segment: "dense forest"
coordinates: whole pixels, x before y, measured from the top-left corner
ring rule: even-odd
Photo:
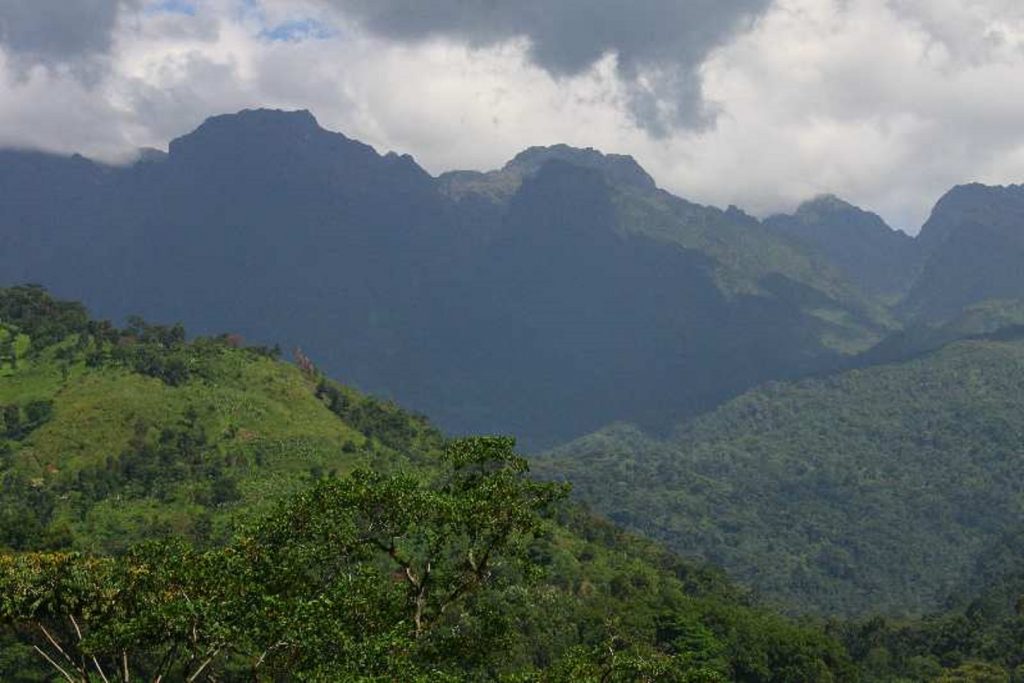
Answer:
[[[770,384],[748,393],[699,418],[681,424],[670,439],[658,440],[627,426],[612,427],[557,450],[537,461],[538,472],[573,482],[577,495],[617,522],[667,543],[679,552],[700,556],[719,564],[775,602],[822,614],[921,613],[939,608],[953,590],[983,588],[975,566],[1021,527],[1019,492],[1024,484],[1024,402],[1024,337],[1018,327],[1000,333],[958,341],[911,359],[798,382]]]
[[[569,501],[566,486],[535,479],[509,437],[446,438],[424,419],[330,381],[300,352],[293,365],[278,360],[279,350],[247,347],[236,335],[188,339],[181,328],[133,321],[124,329],[90,319],[81,305],[55,300],[39,287],[0,289],[4,357],[0,393],[3,414],[0,584],[3,588],[0,675],[11,681],[72,680],[280,680],[733,681],[1018,681],[1024,620],[1020,614],[1019,537],[1007,536],[978,570],[985,590],[959,585],[941,609],[919,619],[865,615],[854,619],[787,617],[703,561],[689,560],[624,531]]]
[[[279,677],[338,680],[588,680],[771,681],[856,680],[857,669],[838,638],[816,625],[773,614],[711,566],[688,561],[613,527],[565,500],[565,487],[532,480],[509,438],[447,439],[422,419],[329,381],[300,353],[294,365],[275,360],[276,349],[248,348],[235,336],[187,339],[180,327],[151,325],[137,319],[124,329],[89,319],[81,305],[55,300],[38,287],[0,290],[5,353],[0,390],[4,427],[0,521],[5,552],[0,563],[5,631],[0,663],[3,680],[47,680],[61,670],[72,680],[163,678],[170,680],[273,680]]]

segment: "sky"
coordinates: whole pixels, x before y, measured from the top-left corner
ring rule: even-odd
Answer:
[[[410,153],[429,171],[497,168],[527,146],[562,143],[633,155],[664,188],[690,200],[724,207],[732,203],[758,216],[791,210],[802,200],[830,192],[883,216],[891,225],[915,234],[938,198],[954,184],[973,181],[997,184],[1024,182],[1024,3],[1019,0],[219,0],[0,0],[0,147],[39,149],[124,163],[143,147],[162,148],[212,115],[256,107],[311,110],[322,125],[391,152]]]

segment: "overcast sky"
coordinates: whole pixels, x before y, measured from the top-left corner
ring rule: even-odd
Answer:
[[[387,150],[412,153],[429,171],[495,168],[526,146],[559,142],[634,155],[666,189],[703,204],[736,205],[758,215],[792,209],[800,200],[829,191],[879,213],[893,225],[915,233],[938,197],[953,184],[970,181],[1007,184],[1024,181],[1024,1],[1006,0],[0,0],[0,145],[80,153],[110,160],[124,159],[140,146],[163,147],[210,115],[258,106],[310,109],[324,126]]]

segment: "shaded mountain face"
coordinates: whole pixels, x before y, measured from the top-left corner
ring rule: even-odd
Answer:
[[[451,432],[515,432],[531,447],[550,444],[625,418],[658,429],[767,379],[789,377],[833,366],[843,352],[863,350],[885,332],[884,316],[841,277],[745,214],[699,206],[662,192],[632,158],[561,146],[527,149],[498,172],[456,172],[433,179],[408,156],[381,155],[362,143],[322,129],[309,113],[259,110],[212,118],[192,133],[172,142],[167,155],[149,152],[131,167],[113,168],[74,158],[10,152],[0,154],[0,278],[3,283],[41,282],[59,293],[83,299],[101,315],[116,318],[135,313],[162,319],[180,319],[199,334],[229,328],[253,340],[300,346],[328,371],[366,390],[394,398],[434,417]]]
[[[925,260],[922,272],[901,307],[905,315],[927,321],[947,319],[975,303],[993,299],[1024,299],[1024,186],[992,187],[974,184],[955,187],[938,202],[918,239]]]
[[[766,220],[765,225],[769,230],[790,238],[831,263],[864,292],[894,300],[907,291],[917,271],[918,253],[914,239],[905,233],[890,227],[877,215],[858,208],[832,195],[825,195],[802,204],[793,215],[775,215]]]
[[[777,215],[763,223],[772,232],[787,239],[838,270],[865,295],[889,306],[892,313],[908,327],[896,342],[904,347],[910,338],[941,337],[948,342],[950,333],[964,316],[974,319],[982,312],[1013,306],[1024,298],[1024,186],[995,187],[974,184],[955,187],[939,200],[916,239],[888,227],[879,217],[831,196],[823,196],[802,205],[793,215]],[[933,333],[936,326],[946,328],[937,336]]]
[[[777,283],[767,276],[758,291],[728,293],[717,281],[719,264],[710,254],[623,229],[615,190],[601,173],[560,161],[549,161],[514,194],[493,237],[469,266],[441,286],[433,286],[434,298],[419,309],[442,317],[448,323],[430,338],[431,349],[407,370],[407,377],[420,368],[442,368],[464,388],[451,403],[462,413],[493,409],[486,421],[517,433],[577,434],[615,420],[627,419],[657,428],[720,401],[756,381],[817,370],[839,358],[820,339],[829,324],[805,312],[798,294],[772,285],[790,283],[795,291],[802,286],[779,274]],[[405,338],[421,349],[423,337],[411,330]],[[454,422],[458,415],[441,413],[442,422]],[[832,299],[812,289],[827,305]],[[394,376],[396,386],[407,379]]]

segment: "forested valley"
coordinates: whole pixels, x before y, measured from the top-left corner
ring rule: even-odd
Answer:
[[[188,339],[183,329],[134,320],[124,329],[91,319],[80,304],[56,300],[39,287],[0,290],[2,332],[3,484],[0,493],[0,538],[8,550],[0,564],[4,634],[1,663],[4,680],[96,679],[271,680],[277,677],[377,680],[635,681],[1007,680],[1021,663],[1020,581],[1009,540],[1003,556],[990,564],[984,590],[951,592],[948,606],[920,619],[789,617],[707,563],[686,559],[603,521],[567,498],[568,486],[536,480],[508,437],[446,438],[424,419],[330,381],[305,356],[288,365],[274,348],[249,347],[234,335]]]

